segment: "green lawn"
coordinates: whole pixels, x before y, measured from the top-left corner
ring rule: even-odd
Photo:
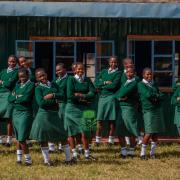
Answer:
[[[84,179],[110,179],[114,180],[118,179],[149,180],[155,179],[156,180],[162,179],[163,180],[173,180],[180,179],[180,144],[165,144],[159,146],[157,150],[157,155],[158,159],[154,160],[149,160],[143,161],[139,159],[139,153],[140,149],[138,147],[136,153],[136,157],[133,159],[128,158],[124,160],[116,156],[119,148],[118,146],[113,147],[110,149],[105,145],[97,148],[93,146],[93,155],[97,157],[98,161],[94,162],[90,162],[83,159],[77,163],[77,165],[70,166],[64,165],[63,161],[64,159],[64,153],[59,153],[51,154],[51,159],[56,162],[54,167],[45,167],[43,164],[43,160],[38,146],[36,145],[31,148],[31,153],[33,161],[33,165],[31,167],[27,167],[23,165],[16,165],[16,154],[15,147],[7,148],[0,146],[0,180],[5,179],[10,179],[14,180],[23,179],[35,179],[40,180],[53,179],[73,179]]]

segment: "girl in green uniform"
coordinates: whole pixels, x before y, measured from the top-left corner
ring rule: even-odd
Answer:
[[[50,83],[47,79],[47,75],[44,69],[40,68],[35,71],[36,79],[39,83],[39,84],[35,89],[35,95],[37,103],[39,107],[38,111],[34,120],[33,123],[30,135],[30,138],[38,141],[41,145],[42,154],[44,158],[44,164],[49,166],[52,165],[49,157],[49,153],[48,142],[57,142],[61,141],[62,142],[66,157],[66,161],[68,164],[71,160],[70,151],[69,143],[68,145],[67,139],[67,135],[64,129],[64,127],[58,115],[58,109],[59,111],[58,103],[59,97],[62,97],[62,94],[58,91],[58,87],[53,83]]]
[[[100,90],[100,94],[98,103],[97,118],[97,124],[96,139],[96,143],[98,146],[100,142],[103,125],[103,122],[107,121],[110,127],[109,134],[109,139],[108,141],[110,145],[114,143],[114,138],[115,124],[117,112],[116,109],[117,106],[116,105],[117,102],[114,96],[114,95],[120,87],[121,73],[118,69],[117,64],[118,66],[117,58],[115,57],[111,57],[109,60],[109,69],[105,69],[101,71],[99,75],[96,79],[95,83],[95,87]]]
[[[138,127],[137,105],[137,82],[135,78],[135,73],[134,68],[127,68],[126,70],[126,74],[127,78],[126,82],[122,84],[120,90],[118,91],[116,96],[119,101],[120,110],[118,111],[122,113],[121,114],[119,117],[121,122],[119,122],[119,127],[117,127],[118,131],[117,131],[121,145],[121,154],[122,158],[125,158],[127,154],[127,150],[125,142],[125,137],[130,137],[130,148],[128,152],[128,155],[132,157],[134,156],[134,149],[136,144],[135,139],[139,134]],[[122,117],[122,121],[121,119]]]
[[[9,103],[8,101],[8,97],[15,86],[15,85],[18,80],[18,70],[16,66],[17,64],[17,60],[15,56],[14,55],[10,55],[8,58],[8,68],[1,71],[0,74],[0,119],[7,119],[7,135],[8,135],[6,144],[5,145],[9,147],[12,143],[12,136],[13,130],[11,118],[12,114],[12,107]],[[0,139],[1,140],[2,140],[1,136]]]
[[[30,81],[29,77],[29,73],[27,69],[20,69],[18,73],[19,78],[19,82],[16,85],[16,86],[12,92],[9,97],[9,102],[13,104],[13,113],[12,115],[13,125],[15,136],[17,141],[16,145],[17,151],[17,163],[22,163],[22,153],[24,153],[25,159],[25,164],[27,165],[31,165],[32,163],[31,156],[30,158],[28,147],[26,143],[26,141],[29,137],[32,121],[32,101],[34,93],[34,83]]]
[[[174,123],[177,127],[177,129],[180,136],[180,87],[179,85],[176,89],[176,90],[173,95],[172,98],[172,104],[175,105],[175,110]]]
[[[89,109],[90,107],[90,103],[94,97],[95,95],[95,89],[90,79],[89,78],[84,76],[84,67],[82,63],[77,63],[76,69],[76,73],[74,77],[70,77],[68,80],[67,85],[67,103],[65,111],[65,126],[68,133],[70,145],[73,153],[73,159],[77,159],[78,154],[76,149],[75,146],[75,137],[79,134],[83,135],[82,136],[82,141],[84,146],[85,158],[89,160],[94,160],[94,159],[90,154],[88,141],[87,134],[88,129],[84,125],[85,121],[83,118],[83,112]]]
[[[141,149],[141,153],[140,155],[141,159],[146,159],[146,148],[148,144],[150,139],[152,139],[151,146],[150,156],[151,158],[155,158],[155,151],[157,144],[156,145],[158,138],[157,134],[164,132],[165,126],[164,127],[164,122],[161,105],[161,101],[163,100],[163,94],[161,93],[156,85],[152,83],[152,79],[153,77],[151,69],[147,68],[146,67],[143,71],[143,79],[142,81],[138,83],[138,90],[140,97],[140,98],[142,105],[144,124],[145,136],[144,136],[142,145]]]

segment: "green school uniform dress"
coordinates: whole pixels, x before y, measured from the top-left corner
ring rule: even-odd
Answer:
[[[107,121],[111,120],[115,121],[116,119],[117,112],[116,109],[117,102],[115,97],[114,96],[114,95],[120,87],[121,76],[121,72],[118,69],[114,70],[106,69],[101,71],[95,82],[95,87],[99,89],[100,90],[100,94],[98,103],[97,120]],[[110,81],[113,83],[111,84],[106,84],[106,81]]]
[[[1,79],[2,83],[0,83],[0,119],[3,118],[11,118],[12,112],[12,106],[8,101],[8,97],[15,86],[15,85],[18,80],[18,72],[17,68],[11,69],[12,68],[8,68],[3,70],[0,72],[0,81]]]
[[[172,97],[172,104],[175,105],[175,110],[174,123],[177,127],[179,135],[180,135],[180,100],[178,101],[177,102],[177,97],[180,97],[180,87],[177,87],[177,88]]]
[[[139,93],[142,106],[143,115],[144,123],[144,127],[145,133],[149,134],[156,133],[161,133],[165,131],[165,127],[162,109],[161,104],[162,99],[163,101],[163,95],[154,84],[151,84],[146,81],[143,79],[142,81],[138,83],[138,91]]]
[[[94,86],[91,81],[90,78],[86,77],[81,78],[76,75],[73,77],[68,78],[67,85],[67,103],[65,113],[65,127],[68,132],[68,136],[74,136],[80,133],[85,133],[87,134],[89,130],[88,129],[86,125],[86,120],[84,117],[84,112],[92,108],[91,105],[91,101],[92,103],[94,96],[95,98],[95,90]],[[75,96],[75,93],[81,93],[85,96],[84,97],[83,99],[79,97]]]
[[[58,98],[62,96],[58,90],[58,88],[56,84],[48,82],[49,83],[45,84],[40,83],[35,89],[35,95],[37,103],[39,107],[38,111],[34,120],[30,134],[30,138],[38,141],[39,142],[49,142],[47,141],[53,142],[66,141],[67,139],[67,134],[62,124],[58,114]],[[53,93],[55,94],[55,98],[54,99],[44,100],[43,97],[48,94],[51,94],[49,93]]]
[[[66,74],[62,77],[60,77],[55,80],[54,83],[56,83],[59,89],[59,91],[61,91],[63,96],[59,99],[59,113],[58,111],[59,116],[62,121],[63,125],[64,123],[65,113],[65,109],[67,102],[67,94],[66,96],[67,89],[67,85],[68,75]]]
[[[32,101],[34,94],[34,87],[35,87],[34,83],[29,80],[24,84],[22,84],[18,83],[8,98],[9,102],[13,104],[13,108],[12,119],[15,136],[18,141],[22,141],[22,142],[28,139],[29,137],[30,132],[33,118],[32,117]]]
[[[117,123],[120,126],[116,126],[117,130],[116,129],[117,135],[124,137],[127,136],[138,136],[139,134],[138,127],[138,123],[137,104],[137,82],[135,78],[134,78],[130,80],[128,80],[124,83],[122,85],[120,89],[117,93],[116,96],[118,100],[121,98],[127,97],[127,100],[125,100],[119,101],[119,119],[117,119],[121,122]]]

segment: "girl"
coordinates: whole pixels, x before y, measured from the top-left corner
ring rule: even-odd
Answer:
[[[119,101],[121,115],[122,117],[122,122],[118,123],[121,125],[118,128],[119,139],[121,144],[121,154],[122,158],[125,158],[127,154],[127,151],[125,143],[125,136],[130,137],[130,148],[128,152],[128,155],[132,157],[134,156],[134,149],[136,144],[135,141],[135,137],[139,136],[138,127],[137,121],[138,123],[137,112],[137,82],[135,78],[135,73],[134,68],[128,68],[127,67],[126,72],[127,79],[125,83],[123,83],[119,91],[118,91],[116,96]]]
[[[95,158],[90,155],[89,146],[86,132],[86,128],[84,128],[82,120],[83,121],[84,121],[83,116],[83,112],[89,108],[90,100],[91,102],[95,95],[95,89],[90,79],[84,76],[84,67],[82,63],[77,63],[76,68],[76,72],[75,76],[68,79],[67,86],[67,103],[65,113],[65,126],[68,133],[70,145],[73,153],[73,158],[76,160],[78,156],[77,149],[76,151],[75,144],[75,137],[79,134],[83,135],[82,136],[82,140],[84,147],[85,151],[85,158],[88,160],[95,160]]]
[[[19,79],[19,81],[9,97],[9,102],[13,104],[13,115],[12,113],[13,124],[15,135],[17,141],[16,145],[17,151],[17,163],[22,163],[22,152],[24,153],[25,159],[25,164],[27,165],[31,165],[32,163],[31,156],[30,158],[28,147],[26,143],[26,141],[29,137],[32,121],[32,101],[34,93],[34,83],[29,80],[29,73],[27,69],[20,69],[18,73]]]
[[[150,68],[145,68],[143,71],[143,79],[142,81],[138,83],[138,90],[140,97],[140,98],[142,105],[144,124],[145,136],[144,136],[142,145],[141,149],[141,153],[140,155],[141,159],[146,159],[146,148],[148,144],[150,139],[152,139],[151,144],[150,158],[155,158],[155,153],[156,145],[158,138],[158,134],[164,131],[164,124],[162,111],[161,106],[161,102],[163,98],[163,96],[155,84],[152,83],[153,76],[152,72]]]
[[[179,135],[180,135],[180,86],[178,87],[177,88],[172,97],[172,104],[175,105],[175,112],[174,123],[176,124]]]
[[[109,141],[108,139],[109,145],[112,145],[114,142],[114,137],[113,139],[115,127],[116,113],[116,100],[114,96],[114,95],[120,87],[121,72],[118,69],[117,64],[118,66],[117,58],[115,57],[111,57],[109,60],[109,69],[102,70],[99,75],[96,79],[95,83],[95,87],[100,90],[100,95],[98,103],[97,117],[98,123],[97,122],[96,140],[96,144],[99,145],[100,143],[101,135],[104,121],[108,122],[108,123],[110,127],[109,136]]]
[[[44,69],[40,68],[38,69],[37,69],[35,73],[36,79],[39,83],[39,84],[35,89],[35,95],[37,103],[39,107],[39,109],[34,121],[32,127],[30,135],[30,138],[36,140],[40,142],[43,158],[44,156],[44,164],[48,166],[51,166],[52,164],[50,160],[49,155],[48,142],[57,142],[61,141],[63,145],[63,149],[65,152],[66,158],[66,162],[69,163],[71,162],[70,151],[70,149],[67,140],[67,135],[62,124],[60,119],[58,115],[58,105],[57,101],[62,95],[58,90],[58,88],[54,85],[56,84],[50,83],[47,79],[47,75]]]
[[[12,107],[8,102],[8,97],[15,86],[15,85],[18,80],[18,71],[16,66],[17,64],[17,60],[15,56],[14,55],[10,55],[8,58],[8,68],[1,71],[0,74],[0,119],[7,119],[7,135],[8,135],[6,144],[5,145],[9,147],[12,143],[12,132],[13,130],[11,118],[12,112]],[[0,136],[0,140],[2,139]]]

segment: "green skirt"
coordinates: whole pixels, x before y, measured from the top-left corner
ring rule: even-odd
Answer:
[[[136,108],[132,106],[120,106],[122,119],[121,122],[117,123],[116,125],[116,129],[117,135],[124,137],[126,136],[130,137],[131,136],[136,136],[136,138],[139,134],[138,125],[138,117]]]
[[[163,113],[161,108],[157,108],[155,109],[147,110],[143,110],[144,127],[145,132],[146,134],[159,133],[165,132],[165,121],[164,123]]]
[[[176,106],[175,109],[174,123],[177,127],[178,133],[180,136],[180,107]]]
[[[59,103],[59,109],[58,113],[61,120],[64,122],[65,114],[66,103]]]
[[[30,111],[24,111],[16,110],[15,107],[13,111],[12,118],[13,126],[16,139],[19,141],[24,141],[28,139],[29,137],[30,132],[33,118],[32,117],[32,112]]]
[[[38,112],[33,122],[32,128],[30,134],[30,139],[36,140],[39,142],[46,142],[50,141],[51,142],[66,141],[67,139],[67,134],[61,121],[58,115],[58,111],[50,111],[39,108]]]
[[[68,134],[68,136],[74,136],[81,133],[85,133],[88,136],[90,130],[91,130],[87,124],[88,122],[89,124],[88,118],[85,116],[89,116],[91,118],[92,114],[86,113],[89,110],[91,110],[91,107],[84,105],[80,105],[69,103],[67,103],[65,111],[65,129],[67,130]],[[95,117],[92,119],[95,120]],[[93,121],[92,123],[94,123]],[[95,123],[96,125],[96,122]]]
[[[116,98],[115,100],[114,95],[109,95],[111,96],[106,96],[102,97],[104,96],[99,97],[98,106],[97,116],[97,120],[102,121],[108,121],[110,120],[115,121],[116,119],[117,105]]]
[[[12,103],[11,105],[8,101],[8,97],[10,94],[10,92],[3,92],[5,93],[0,93],[0,119],[3,118],[12,118],[12,114],[13,108]]]

